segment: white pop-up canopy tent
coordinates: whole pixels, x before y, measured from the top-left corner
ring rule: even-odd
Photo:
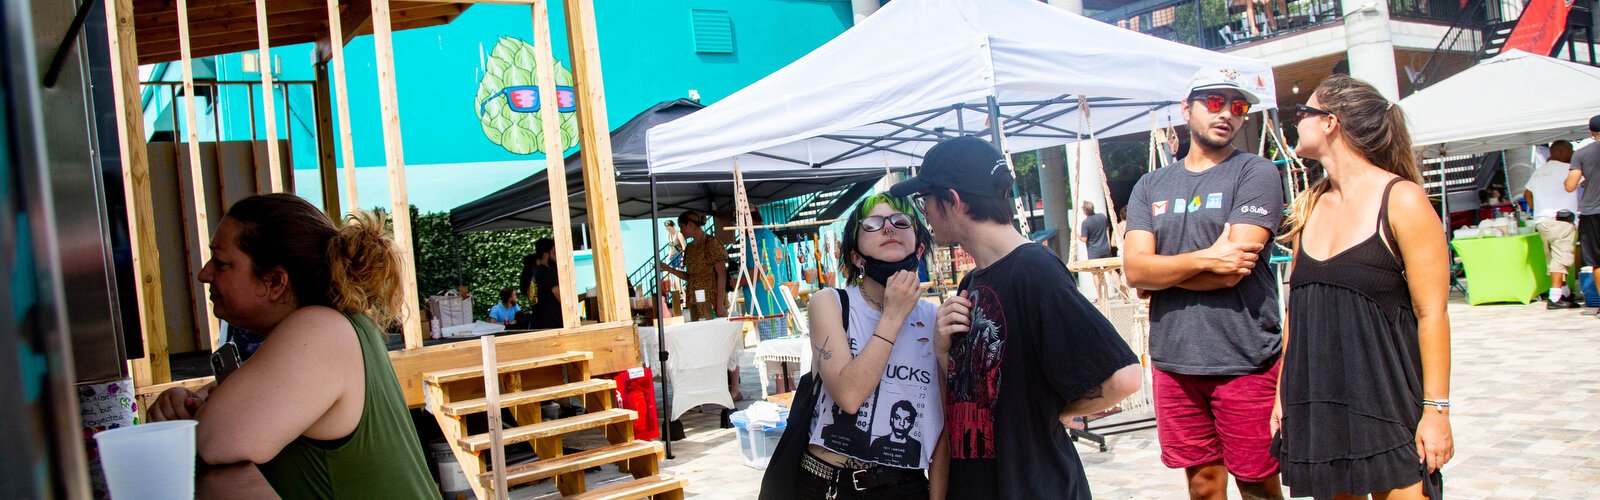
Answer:
[[[992,135],[990,112],[998,111],[1007,150],[1021,151],[1078,141],[1080,133],[1105,138],[1183,122],[1176,105],[1185,95],[1190,78],[1202,67],[1219,66],[1238,70],[1239,80],[1263,98],[1258,110],[1276,107],[1271,66],[1265,61],[1226,55],[1145,35],[1070,13],[1034,0],[896,0],[848,31],[786,67],[699,112],[648,130],[648,155],[651,173],[727,171],[736,163],[746,172],[807,167],[873,167],[917,165],[923,152],[939,140],[965,134]],[[1081,124],[1079,97],[1087,98],[1093,122]]]
[[[1413,142],[1428,157],[1467,154],[1480,154],[1583,136],[1588,120],[1600,110],[1600,68],[1514,50],[1509,50],[1398,101],[1408,116]]]

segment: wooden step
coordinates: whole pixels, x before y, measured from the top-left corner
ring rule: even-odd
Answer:
[[[507,485],[516,485],[548,478],[567,473],[581,471],[596,467],[654,454],[659,457],[665,453],[661,442],[635,441],[618,444],[549,459],[542,459],[506,469]],[[480,475],[480,481],[488,485],[493,477],[493,472],[487,472]]]
[[[554,400],[596,392],[612,390],[616,387],[613,380],[591,379],[582,381],[538,389],[505,394],[500,396],[500,404],[503,408]],[[479,398],[446,404],[442,406],[441,411],[446,416],[455,417],[487,411],[487,399]]]
[[[634,410],[618,409],[610,409],[567,418],[516,427],[502,432],[503,445],[507,445],[566,434],[582,430],[600,427],[611,424],[629,422],[637,417]],[[491,437],[488,433],[472,436],[459,440],[459,445],[467,451],[475,453],[488,449],[491,444]]]
[[[567,353],[502,362],[498,367],[498,373],[506,373],[567,364],[579,361],[586,361],[592,358],[592,353],[571,351]],[[463,368],[423,373],[424,382],[434,384],[441,384],[460,380],[479,379],[483,378],[482,365]]]
[[[566,498],[575,500],[580,499],[631,499],[644,498],[664,493],[682,490],[686,484],[685,480],[668,475],[661,475],[657,475],[612,485],[593,490]]]

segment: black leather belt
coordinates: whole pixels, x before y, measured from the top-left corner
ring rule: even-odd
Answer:
[[[864,469],[853,469],[834,466],[808,452],[802,458],[802,468],[808,473],[828,481],[833,485],[860,491],[903,483],[924,477],[921,470],[877,465]]]

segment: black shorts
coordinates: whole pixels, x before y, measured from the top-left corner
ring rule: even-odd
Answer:
[[[1578,238],[1583,265],[1600,268],[1600,214],[1584,214],[1579,217],[1578,226]]]

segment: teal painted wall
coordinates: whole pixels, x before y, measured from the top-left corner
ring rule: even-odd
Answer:
[[[704,103],[712,103],[767,75],[836,36],[851,25],[848,0],[707,0],[689,1],[610,0],[595,2],[609,125],[615,127],[656,102],[685,96],[697,89]],[[396,75],[405,157],[407,164],[440,164],[542,159],[542,154],[516,155],[486,139],[478,122],[475,95],[484,70],[482,62],[502,35],[531,41],[531,13],[525,6],[474,5],[449,25],[395,32]],[[372,36],[355,38],[345,49],[352,129],[357,166],[384,165],[382,134]],[[291,87],[288,117],[283,102],[277,103],[279,133],[295,141],[295,168],[315,168],[312,102],[308,87]],[[726,10],[733,25],[734,52],[730,54],[696,54],[690,12],[694,9]],[[227,88],[220,101],[225,139],[249,137],[249,105],[253,97],[259,110],[260,89]],[[315,78],[310,45],[273,48],[272,55],[278,64],[277,80],[308,81]],[[242,70],[243,53],[220,56],[215,69],[219,79],[227,81],[258,81],[260,73]],[[560,2],[551,2],[556,58],[570,68]],[[256,137],[265,137],[265,115],[255,113]],[[170,123],[155,117],[150,130],[170,130]],[[179,78],[175,68],[161,78],[172,82]]]
[[[851,27],[849,0],[695,0],[691,1],[595,0],[609,126],[615,127],[657,102],[688,96],[690,89],[699,91],[702,103],[710,104],[785,66]],[[542,168],[543,154],[516,155],[487,140],[478,121],[476,94],[484,69],[482,62],[502,35],[532,41],[532,20],[528,7],[476,4],[450,24],[395,33],[396,75],[404,148],[410,196],[423,211],[443,211],[486,195]],[[380,171],[385,162],[372,38],[363,35],[344,47],[356,164],[359,168],[362,206],[388,206],[387,185]],[[294,86],[289,90],[289,103],[277,102],[278,133],[291,141],[299,195],[320,201],[316,166],[313,103],[309,87]],[[733,53],[697,54],[691,17],[694,8],[727,11],[733,28]],[[250,102],[260,107],[260,90],[225,88],[219,101],[222,138],[230,141],[251,137]],[[315,77],[310,44],[272,49],[280,81],[310,81]],[[650,257],[651,224],[641,221],[622,225],[626,271],[631,271]],[[241,69],[247,53],[218,56],[214,70],[221,81],[259,81],[260,73]],[[556,58],[570,69],[561,3],[551,2]],[[167,105],[158,99],[156,112],[147,114],[149,131],[171,130],[171,116],[160,110]],[[255,138],[265,138],[265,115],[254,113]],[[592,285],[592,269],[579,269],[579,290]],[[177,82],[180,74],[171,69],[151,78]],[[525,174],[507,166],[526,161]],[[213,121],[213,116],[201,115],[200,122]]]

